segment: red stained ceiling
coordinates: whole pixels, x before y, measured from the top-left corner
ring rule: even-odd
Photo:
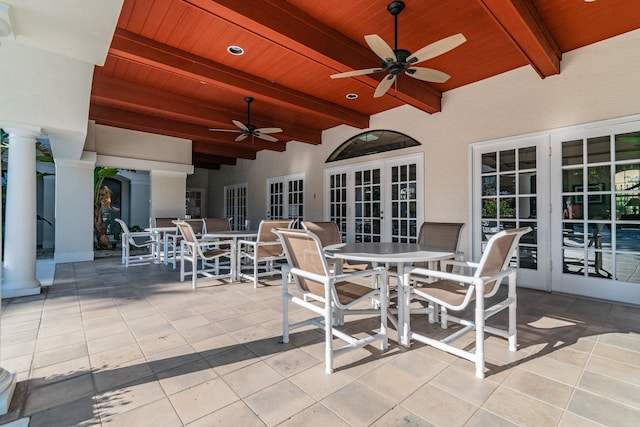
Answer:
[[[414,52],[427,44],[461,32],[468,42],[444,54],[418,65],[444,71],[452,77],[443,84],[426,83],[401,74],[395,86],[379,99],[372,96],[382,74],[331,80],[330,74],[380,66],[380,61],[364,41],[364,35],[379,34],[392,48],[394,43],[394,20],[387,10],[388,0],[125,0],[105,65],[95,69],[89,117],[97,123],[193,140],[193,163],[198,167],[217,168],[222,164],[234,164],[237,158],[254,159],[257,151],[264,149],[283,151],[288,140],[319,145],[322,130],[343,124],[366,129],[370,115],[408,103],[429,113],[441,111],[441,98],[449,90],[523,66],[531,65],[542,78],[561,72],[561,53],[640,28],[640,11],[636,0],[602,0],[591,2],[576,0],[405,0],[406,7],[398,17],[398,47]],[[212,132],[208,128],[236,129],[231,120],[247,122],[246,96],[252,96],[251,123],[258,127],[282,127],[276,143],[250,138],[235,143],[236,133]],[[246,54],[234,57],[226,51],[229,45],[241,46]],[[346,100],[346,93],[358,93],[358,100]]]

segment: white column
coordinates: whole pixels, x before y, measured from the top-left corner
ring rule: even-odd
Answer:
[[[56,183],[55,188],[56,194],[55,223],[56,227],[55,240],[55,250],[54,259],[56,264],[63,263],[94,260],[94,252],[93,214],[95,153],[84,153],[81,160],[56,159]]]
[[[42,234],[43,238],[42,245],[44,249],[54,248],[55,238],[55,175],[47,175],[43,177],[43,217],[53,225],[52,226],[45,222],[42,224]]]
[[[10,128],[5,130],[9,133],[9,156],[7,180],[5,234],[2,292],[4,298],[40,294],[40,283],[36,278],[37,235],[36,182],[36,137],[40,135],[40,130]]]

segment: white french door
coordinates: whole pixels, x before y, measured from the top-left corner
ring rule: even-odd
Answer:
[[[242,230],[246,228],[247,204],[247,183],[241,183],[243,184],[230,185],[224,187],[225,197],[224,211],[227,218],[231,218],[231,228],[234,230]]]
[[[502,230],[529,226],[533,231],[523,236],[511,264],[518,268],[518,285],[539,289],[549,290],[550,263],[548,246],[549,242],[548,235],[549,226],[548,201],[548,162],[549,149],[548,136],[540,135],[480,144],[472,146],[472,222],[471,226],[472,238],[472,259],[478,260],[491,236]]]
[[[423,164],[422,155],[412,155],[353,165],[348,167],[327,169],[325,175],[326,198],[329,202],[325,210],[325,218],[337,223],[345,241],[366,242],[389,241],[416,242],[418,224],[422,222],[423,214],[423,202],[417,196],[423,194]]]
[[[609,121],[606,125],[577,128],[551,136],[553,181],[558,184],[551,187],[551,196],[554,208],[552,214],[553,243],[552,248],[553,264],[552,289],[557,291],[631,303],[640,305],[640,120]]]
[[[543,133],[472,145],[472,257],[478,260],[489,236],[503,229],[530,225],[535,231],[524,236],[512,264],[518,267],[518,284],[540,289],[636,304],[640,304],[640,117],[612,120]]]
[[[304,174],[296,174],[294,175],[270,178],[267,181],[267,196],[266,219],[295,219],[302,220],[304,217]]]

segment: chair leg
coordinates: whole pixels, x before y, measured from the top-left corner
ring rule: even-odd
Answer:
[[[253,287],[256,288],[257,288],[258,280],[258,271],[259,271],[257,259],[254,259],[253,266],[254,273],[253,280]]]
[[[484,328],[485,324],[484,317],[484,284],[478,284],[476,290],[475,313],[475,330],[476,334],[475,363],[476,377],[481,379],[484,378]]]
[[[325,373],[330,375],[333,371],[333,333],[332,329],[333,325],[333,307],[331,303],[331,295],[329,286],[325,286],[325,305],[324,309],[325,349]]]
[[[192,263],[192,289],[196,289],[196,282],[198,271],[197,263],[198,264],[197,258],[194,254],[191,259]]]
[[[288,311],[288,273],[283,272],[282,275],[282,326],[283,324],[282,339],[283,343],[289,343],[289,334]]]

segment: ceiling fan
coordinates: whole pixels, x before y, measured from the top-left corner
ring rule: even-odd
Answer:
[[[243,98],[247,104],[247,123],[245,124],[237,120],[231,120],[239,129],[235,130],[227,129],[208,129],[212,131],[239,133],[241,134],[234,140],[238,142],[243,140],[250,136],[265,140],[271,142],[277,142],[278,139],[268,134],[283,132],[281,128],[272,127],[270,128],[258,128],[250,122],[250,105],[254,100],[254,98],[248,96]]]
[[[332,79],[350,77],[389,71],[389,73],[379,84],[374,93],[374,97],[380,97],[385,94],[395,81],[397,76],[404,73],[414,78],[424,81],[438,83],[443,83],[451,77],[447,74],[434,69],[423,67],[414,67],[413,65],[448,52],[465,42],[466,38],[460,33],[445,38],[425,46],[412,54],[407,49],[398,49],[398,16],[405,6],[404,1],[392,1],[387,8],[390,14],[394,16],[394,50],[377,34],[365,35],[365,41],[377,56],[382,59],[382,67],[350,71],[331,75]]]

